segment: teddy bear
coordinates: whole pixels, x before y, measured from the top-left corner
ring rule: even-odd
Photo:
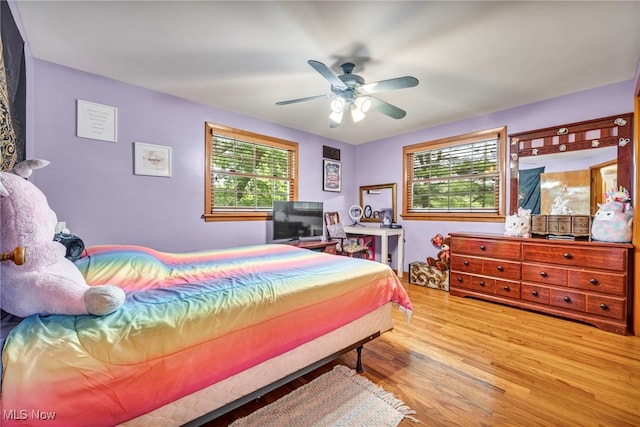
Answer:
[[[628,208],[624,201],[614,200],[603,204],[598,204],[599,208],[592,220],[591,235],[594,240],[609,242],[631,242],[632,238],[632,221],[633,217],[632,210]]]
[[[122,289],[114,285],[89,286],[77,266],[65,257],[66,249],[61,243],[53,240],[57,219],[55,212],[49,206],[46,197],[34,184],[27,180],[33,170],[46,166],[49,162],[35,159],[21,162],[10,172],[0,172],[0,250],[4,253],[10,252],[19,247],[24,247],[25,255],[24,263],[20,265],[9,261],[2,262],[0,266],[0,308],[9,313],[19,317],[25,317],[35,314],[47,315],[51,314],[74,315],[90,314],[99,316],[114,312],[124,303],[125,294]]]
[[[531,217],[531,210],[519,207],[518,212],[512,215],[507,216],[505,222],[505,230],[504,235],[510,237],[523,237],[527,238],[530,237]]]
[[[436,258],[431,257],[427,257],[427,264],[436,268],[443,273],[449,269],[450,263],[450,236],[443,237],[441,234],[437,234],[431,239],[431,243],[440,250],[437,254]]]

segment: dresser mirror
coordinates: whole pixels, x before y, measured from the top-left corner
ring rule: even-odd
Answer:
[[[359,220],[362,222],[380,222],[382,210],[391,208],[393,212],[392,219],[393,223],[397,222],[397,215],[396,194],[397,188],[396,183],[391,183],[387,184],[382,184],[363,186],[360,187],[360,205],[363,209],[363,217]]]
[[[520,207],[532,210],[532,214],[585,215],[594,215],[598,208],[598,203],[604,203],[604,192],[621,186],[632,192],[632,180],[630,168],[632,156],[632,134],[633,113],[627,113],[593,120],[509,135],[510,143],[510,170],[511,174],[510,197],[510,210],[513,214]]]

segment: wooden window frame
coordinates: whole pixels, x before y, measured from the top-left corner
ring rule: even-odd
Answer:
[[[214,134],[223,136],[261,145],[285,149],[291,153],[293,158],[291,164],[292,175],[290,181],[289,200],[298,200],[298,162],[299,156],[298,143],[246,131],[216,124],[205,122],[205,167],[204,204],[205,212],[202,217],[206,222],[223,221],[241,221],[272,220],[272,210],[249,208],[213,209],[212,166],[212,143],[211,139]]]
[[[506,215],[506,206],[507,170],[506,159],[507,143],[506,126],[480,131],[447,138],[425,142],[403,147],[403,179],[402,218],[408,220],[460,221],[465,222],[504,222]],[[499,181],[496,198],[497,212],[486,213],[474,211],[438,212],[432,212],[416,211],[411,208],[412,198],[412,180],[413,166],[408,163],[415,153],[447,147],[469,144],[486,140],[495,134],[498,139],[498,156],[497,163],[499,170]]]

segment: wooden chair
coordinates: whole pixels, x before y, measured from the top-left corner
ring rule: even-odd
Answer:
[[[360,244],[345,244],[345,239],[348,243],[348,237],[340,220],[340,216],[338,212],[324,212],[324,220],[327,231],[327,237],[330,239],[339,240],[339,242],[336,246],[336,254],[346,256],[357,258],[369,258],[368,247]]]

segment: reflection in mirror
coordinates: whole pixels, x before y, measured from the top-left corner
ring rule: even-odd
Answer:
[[[617,146],[535,156],[521,157],[519,163],[518,198],[519,206],[531,210],[531,214],[554,215],[588,215],[594,213],[597,208],[597,203],[602,201],[602,194],[608,190],[617,188],[616,173]],[[609,167],[602,170],[603,164]],[[600,174],[598,181],[593,179]]]
[[[396,183],[389,184],[383,184],[364,186],[360,186],[360,205],[363,209],[363,215],[362,222],[380,222],[382,209],[393,209],[392,223],[397,222],[396,191]]]

